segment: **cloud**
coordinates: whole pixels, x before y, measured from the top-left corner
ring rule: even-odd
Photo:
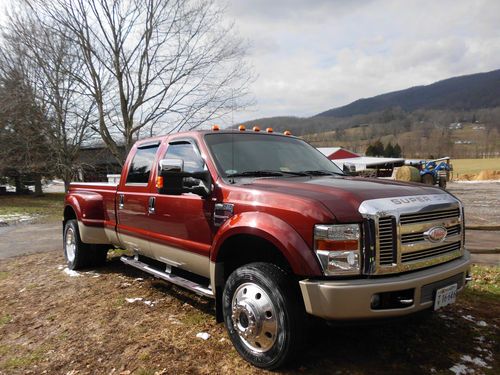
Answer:
[[[500,68],[500,61],[496,52],[500,47],[500,2],[495,0],[487,1],[448,0],[438,1],[403,1],[390,0],[370,1],[302,0],[246,1],[232,1],[228,5],[228,16],[233,18],[240,33],[252,46],[248,58],[259,76],[250,87],[258,103],[251,109],[234,115],[237,122],[253,118],[282,115],[308,116],[358,99],[412,86],[426,84],[453,76],[491,70]]]

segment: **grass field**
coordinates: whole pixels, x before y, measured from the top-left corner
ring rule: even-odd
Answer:
[[[273,374],[251,366],[240,358],[233,347],[222,324],[215,323],[213,302],[157,280],[122,264],[116,257],[109,260],[107,265],[94,271],[80,272],[72,277],[64,272],[62,252],[47,252],[0,261],[0,318],[0,374],[125,374],[130,375],[203,374]],[[499,267],[476,266],[471,269],[474,280],[458,298],[457,303],[437,312],[376,324],[328,326],[319,322],[312,330],[307,347],[293,365],[277,374],[371,374],[451,374],[450,369],[463,369],[463,374],[497,374],[500,363],[500,312]],[[204,331],[211,336],[205,341],[195,336]]]
[[[60,220],[63,211],[64,193],[48,193],[38,197],[31,195],[10,195],[0,196],[0,216],[11,215],[21,215],[37,217],[37,218],[46,222]]]
[[[452,159],[453,169],[454,167],[454,173],[463,174],[477,174],[483,170],[500,170],[500,158],[493,158],[489,159]]]

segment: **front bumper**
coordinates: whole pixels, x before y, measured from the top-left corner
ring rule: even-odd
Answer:
[[[471,263],[470,255],[467,251],[461,258],[436,266],[426,269],[396,276],[368,279],[332,280],[303,280],[299,282],[305,306],[308,313],[322,318],[334,320],[349,320],[393,317],[407,315],[433,306],[435,290],[458,281],[458,291],[462,290],[465,284],[465,278]],[[414,290],[413,304],[402,307],[386,309],[372,309],[371,304],[373,295],[382,293],[404,291],[410,289]]]

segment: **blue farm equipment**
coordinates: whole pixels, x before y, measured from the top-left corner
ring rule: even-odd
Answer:
[[[449,157],[445,157],[439,159],[427,161],[421,161],[418,169],[423,183],[433,185],[438,184],[442,188],[446,188],[446,185],[450,178],[450,175],[453,168]]]

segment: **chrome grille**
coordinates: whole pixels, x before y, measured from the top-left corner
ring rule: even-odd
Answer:
[[[402,263],[410,262],[436,256],[441,255],[461,249],[461,245],[460,241],[451,244],[447,244],[423,250],[402,254]]]
[[[395,240],[394,242],[395,218],[391,216],[389,217],[384,217],[379,219],[379,265],[391,265],[395,261],[394,257],[395,253]]]
[[[391,198],[366,201],[360,207],[360,212],[375,224],[375,234],[373,251],[367,246],[367,260],[366,273],[375,275],[405,272],[442,263],[460,257],[463,253],[463,223],[461,203],[451,196],[445,196],[437,195],[409,197],[405,202],[411,202],[406,205],[402,204],[403,199],[391,199]],[[447,228],[447,234],[441,242],[433,242],[423,234],[436,227],[443,227]]]
[[[450,209],[434,211],[421,213],[403,214],[400,217],[400,221],[401,225],[432,221],[436,220],[440,220],[450,218],[454,218],[460,216],[460,208],[453,208],[455,209]]]

